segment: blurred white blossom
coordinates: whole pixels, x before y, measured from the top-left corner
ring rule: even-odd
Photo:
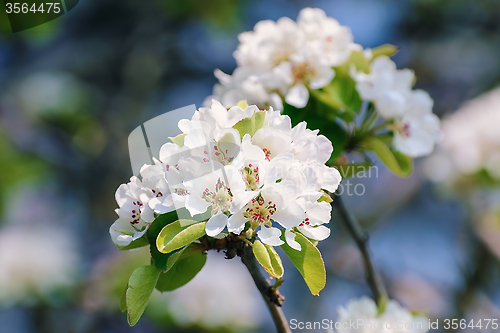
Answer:
[[[264,107],[272,106],[278,109],[282,108],[283,99],[289,104],[299,108],[305,107],[309,99],[309,89],[319,89],[331,82],[335,74],[333,67],[341,65],[348,59],[353,49],[360,49],[359,45],[353,43],[353,36],[348,28],[339,24],[335,19],[327,17],[323,10],[316,8],[306,8],[300,11],[297,21],[284,17],[275,22],[270,20],[261,21],[256,24],[253,31],[245,32],[239,35],[240,44],[234,54],[238,66],[232,75],[227,75],[216,69],[215,75],[220,81],[214,88],[214,95],[206,100],[207,104],[214,98],[220,100],[226,107],[230,107],[242,99],[247,99],[249,103]]]
[[[412,157],[418,157],[428,155],[433,151],[435,143],[441,138],[439,118],[432,112],[433,101],[427,92],[420,90],[412,90],[414,72],[408,69],[398,70],[395,63],[388,56],[379,56],[372,61],[369,74],[351,70],[352,77],[356,80],[358,92],[363,100],[373,102],[378,113],[386,120],[390,122],[389,127],[394,135],[393,145],[396,150]]]
[[[151,311],[157,312],[163,309],[171,315],[177,325],[184,326],[196,325],[208,328],[218,328],[225,327],[236,332],[243,330],[257,327],[261,324],[260,319],[266,310],[264,304],[254,286],[254,282],[243,265],[226,260],[219,254],[212,252],[208,254],[208,263],[200,273],[187,285],[168,293],[154,293],[151,302],[155,306]]]
[[[16,304],[32,304],[40,300],[51,301],[55,294],[68,289],[75,283],[79,261],[79,256],[75,250],[71,236],[59,228],[55,228],[45,225],[30,226],[9,224],[0,230],[0,302],[7,305]]]
[[[500,89],[496,89],[472,100],[443,121],[442,129],[443,133],[443,139],[440,143],[436,154],[428,159],[426,169],[430,178],[437,181],[452,181],[463,176],[472,175],[482,170],[486,170],[494,179],[500,179]]]

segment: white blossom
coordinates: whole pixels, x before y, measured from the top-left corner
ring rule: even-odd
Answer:
[[[388,57],[380,56],[373,60],[368,74],[351,70],[351,74],[357,83],[356,87],[362,100],[373,102],[377,113],[391,123],[388,127],[394,134],[393,146],[397,150],[412,157],[418,157],[430,154],[441,137],[440,132],[440,119],[432,112],[433,101],[429,94],[421,90],[412,90],[414,72],[408,69],[398,70],[395,63]]]
[[[370,67],[370,73],[366,74],[361,72],[353,72],[353,77],[357,82],[357,89],[360,95],[363,100],[372,101],[375,105],[378,113],[385,118],[393,118],[398,116],[402,116],[405,112],[406,106],[406,100],[412,88],[412,83],[414,79],[414,72],[408,69],[397,70],[396,65],[389,57],[381,56],[374,59]]]
[[[149,201],[151,197],[149,192],[152,193],[152,189],[144,189],[141,182],[137,177],[133,176],[128,184],[122,184],[117,190],[115,196],[117,202],[119,206],[115,211],[119,217],[110,228],[110,233],[113,240],[117,245],[124,246],[128,245],[133,241],[143,236],[147,230],[148,225],[154,220],[154,214],[153,210],[149,205]]]
[[[346,62],[352,50],[361,48],[353,42],[353,38],[349,28],[340,25],[335,19],[326,16],[323,10],[316,8],[306,8],[300,11],[297,22],[285,17],[281,18],[277,21],[266,20],[258,22],[252,31],[241,33],[239,37],[240,44],[234,54],[238,66],[231,76],[218,70],[214,73],[220,82],[214,88],[214,97],[222,101],[223,105],[229,107],[241,99],[245,99],[262,107],[272,106],[281,109],[283,101],[298,108],[303,108],[309,101],[309,89],[320,89],[331,82],[335,74],[333,67],[339,66]],[[211,103],[207,99],[206,104]]]

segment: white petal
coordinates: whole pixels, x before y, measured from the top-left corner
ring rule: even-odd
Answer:
[[[190,195],[188,195],[186,201],[186,207],[192,216],[193,215],[200,214],[205,212],[210,205],[208,202],[199,196],[194,194]]]
[[[284,210],[278,208],[272,218],[281,225],[286,228],[290,229],[298,225],[304,218],[304,211],[301,206],[296,203],[289,203]]]
[[[280,230],[274,227],[270,227],[262,226],[260,230],[257,233],[262,242],[268,245],[275,246],[279,246],[285,243],[280,239],[281,234]]]
[[[285,99],[286,103],[287,103],[298,108],[302,108],[306,106],[308,102],[309,98],[309,93],[305,85],[301,83],[299,83],[292,87],[291,87],[287,94]]]
[[[309,217],[312,224],[315,225],[326,223],[329,223],[331,216],[331,206],[329,203],[322,201],[324,202],[314,202],[308,205],[307,210],[307,217]]]
[[[330,83],[333,79],[335,75],[335,74],[334,70],[330,67],[322,67],[320,71],[319,70],[320,74],[312,79],[311,80],[309,84],[312,89],[319,89]]]
[[[291,230],[286,230],[285,233],[285,238],[288,245],[292,248],[299,251],[301,250],[301,246],[295,239],[296,234],[290,231]]]
[[[340,173],[336,168],[332,167],[328,167],[324,166],[323,182],[322,187],[324,189],[332,193],[334,193],[337,189],[342,179],[342,177]]]
[[[388,118],[393,118],[402,115],[405,110],[406,105],[407,105],[405,97],[399,92],[395,91],[388,91],[378,97],[375,104],[376,104],[377,110],[383,117]]]
[[[218,213],[210,218],[207,223],[206,226],[206,231],[207,235],[213,237],[219,234],[226,226],[228,222],[228,218],[225,214],[221,213]]]
[[[154,221],[154,212],[149,205],[144,205],[144,206],[141,212],[141,219],[145,221],[146,222],[150,223]]]
[[[233,233],[236,234],[240,234],[242,230],[243,230],[245,226],[246,220],[243,215],[243,210],[241,210],[230,217],[227,224],[228,226],[228,231]]]
[[[324,226],[311,227],[311,226],[304,225],[303,227],[299,227],[299,229],[306,237],[320,241],[325,239],[329,237],[330,233],[330,229]]]
[[[191,148],[191,149],[204,146],[207,144],[208,140],[206,136],[204,131],[201,129],[196,128],[187,133],[187,134],[184,139],[184,145],[187,147]]]

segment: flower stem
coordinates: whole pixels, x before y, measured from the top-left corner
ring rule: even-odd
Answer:
[[[340,195],[336,195],[333,201],[333,205],[339,213],[344,223],[357,245],[361,253],[365,268],[367,281],[372,291],[374,298],[379,306],[384,306],[388,299],[388,296],[384,285],[371,256],[368,245],[368,234],[361,228],[353,215],[347,209]]]
[[[285,317],[281,307],[284,297],[280,295],[277,289],[269,283],[260,271],[260,267],[250,247],[246,245],[239,255],[240,255],[242,261],[245,265],[250,273],[257,287],[265,301],[268,307],[276,327],[278,333],[291,333],[286,317]]]

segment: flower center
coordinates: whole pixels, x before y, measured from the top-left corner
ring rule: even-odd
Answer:
[[[407,138],[411,136],[411,128],[409,123],[403,123],[401,127],[400,125],[399,132],[403,137]]]
[[[212,215],[213,215],[220,211],[222,212],[226,212],[229,210],[229,206],[232,200],[232,194],[230,190],[224,183],[224,182],[219,179],[216,184],[215,191],[210,191],[207,187],[204,191],[202,196],[207,202],[211,203]]]
[[[184,196],[189,194],[189,192],[185,189],[179,188],[177,188],[173,190],[173,193],[175,193],[180,196]]]
[[[256,190],[258,189],[259,179],[259,168],[257,167],[254,168],[252,164],[249,164],[249,165],[240,169],[240,173],[242,174],[243,180],[246,185],[246,189],[249,190]]]
[[[259,225],[266,225],[271,226],[271,219],[272,215],[276,212],[276,205],[270,200],[266,205],[264,198],[260,195],[247,204],[247,208],[243,214],[245,218],[249,220],[251,224],[251,228],[255,230]]]
[[[171,166],[172,167],[177,170],[179,170],[179,168],[177,164],[172,166],[168,164],[166,164],[165,167],[167,172],[170,171]]]
[[[218,162],[224,165],[227,165],[231,163],[234,158],[228,156],[228,149],[224,150],[220,148],[220,143],[217,143],[217,144],[213,146],[214,151],[214,159]],[[208,160],[206,157],[202,159],[204,162],[208,162]],[[206,155],[210,155],[208,151],[204,151],[205,156]]]
[[[152,189],[153,190],[151,190],[154,195],[158,198],[158,197],[162,197],[163,195],[161,191],[156,191]]]
[[[271,151],[266,148],[263,148],[263,151],[265,155],[265,159],[269,161],[270,161],[271,155]]]
[[[138,201],[136,201],[132,203],[134,204],[133,205],[138,207],[130,212],[133,214],[131,216],[133,220],[129,223],[133,226],[139,223],[141,217],[141,213],[140,210],[143,205],[142,202]]]
[[[298,225],[301,226],[301,227],[305,225],[310,225],[309,218],[305,218],[303,222]]]
[[[301,62],[297,63],[292,63],[292,74],[295,81],[296,82],[308,82],[312,76],[314,76],[315,72],[314,74],[312,70],[305,62]]]

